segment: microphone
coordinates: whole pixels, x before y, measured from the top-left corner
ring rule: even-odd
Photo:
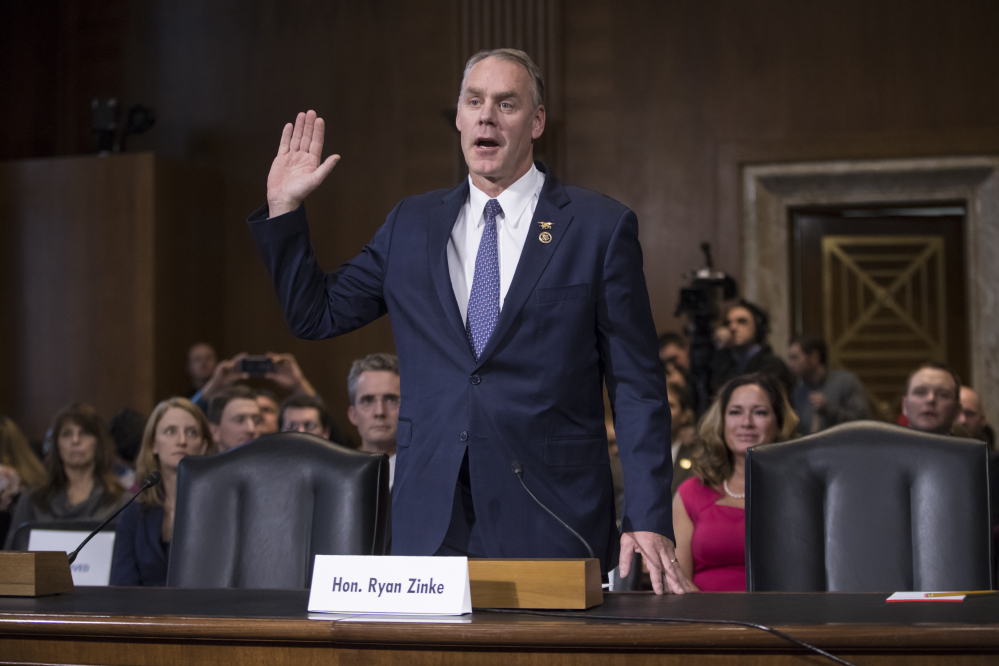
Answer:
[[[514,459],[511,463],[511,468],[525,490],[535,502],[564,527],[584,545],[588,552],[591,559],[596,557],[591,547],[588,543],[579,533],[566,523],[539,500],[529,489],[523,481],[524,465],[518,460]]]
[[[159,472],[154,471],[147,476],[142,486],[136,494],[124,505],[104,521],[88,535],[75,551],[69,555],[68,560],[69,564],[73,563],[84,546],[98,533],[103,529],[126,508],[145,490],[158,484],[161,480],[161,476]]]

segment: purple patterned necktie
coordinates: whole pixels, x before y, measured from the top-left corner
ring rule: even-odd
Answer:
[[[468,304],[466,332],[476,360],[478,360],[488,341],[495,327],[499,315],[500,279],[498,260],[496,216],[502,213],[502,209],[497,199],[490,199],[485,206],[485,225],[476,257],[474,276]]]

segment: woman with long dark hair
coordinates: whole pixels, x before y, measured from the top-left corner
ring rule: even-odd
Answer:
[[[6,547],[11,547],[14,534],[21,523],[37,521],[100,521],[109,516],[125,502],[124,489],[114,475],[112,466],[114,447],[104,421],[91,405],[81,403],[70,406],[57,413],[50,430],[51,443],[46,458],[46,479],[44,485],[29,493],[22,493],[15,508]]]

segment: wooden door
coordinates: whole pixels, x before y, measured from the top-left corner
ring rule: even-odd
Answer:
[[[829,346],[829,365],[854,371],[866,385],[875,413],[888,420],[897,416],[906,379],[913,368],[923,361],[934,360],[950,364],[963,378],[968,376],[968,345],[963,236],[964,214],[962,205],[930,208],[865,210],[800,210],[792,213],[794,240],[794,330],[806,336],[823,338]]]

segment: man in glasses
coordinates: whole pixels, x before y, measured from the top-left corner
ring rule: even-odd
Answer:
[[[396,458],[396,445],[400,400],[400,384],[398,358],[394,354],[376,353],[353,362],[348,378],[348,392],[351,404],[348,410],[348,419],[358,430],[361,440],[360,450],[389,455],[389,488],[393,486]]]
[[[327,409],[320,397],[303,394],[288,396],[280,405],[278,418],[279,428],[282,432],[300,432],[318,436],[343,446],[354,448],[353,443]]]

